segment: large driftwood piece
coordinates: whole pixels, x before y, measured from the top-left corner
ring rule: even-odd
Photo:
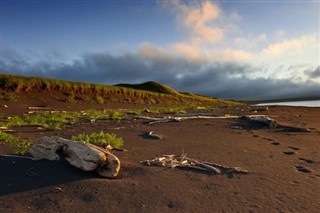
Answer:
[[[245,115],[247,116],[242,116],[243,119],[246,119],[250,121],[263,123],[264,124],[271,129],[276,128],[277,126],[277,122],[273,119],[272,119],[265,115]]]
[[[30,154],[36,159],[60,160],[59,151],[62,151],[65,158],[70,164],[85,171],[91,171],[95,170],[102,176],[110,178],[116,177],[118,175],[120,168],[120,162],[118,158],[107,150],[97,146],[80,141],[76,141],[64,139],[56,136],[50,137],[44,136],[36,143],[30,148]]]

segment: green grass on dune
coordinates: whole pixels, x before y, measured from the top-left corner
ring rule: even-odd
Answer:
[[[167,94],[177,96],[182,95],[176,91],[168,86],[155,82],[154,82],[151,81],[140,84],[120,84],[114,85],[120,87],[136,89],[136,90],[151,91],[151,92]]]
[[[93,102],[101,104],[109,102],[107,103],[139,104],[165,104],[169,105],[173,104],[204,103],[210,103],[218,105],[226,105],[235,104],[235,102],[230,101],[226,101],[190,93],[180,93],[169,87],[155,82],[148,82],[141,84],[134,85],[128,84],[122,84],[115,86],[96,84],[92,84],[80,82],[75,82],[36,77],[30,77],[6,74],[0,74],[0,99],[15,101],[18,99],[18,95],[23,93],[36,91],[41,92],[58,93],[66,96],[65,101],[69,103]]]

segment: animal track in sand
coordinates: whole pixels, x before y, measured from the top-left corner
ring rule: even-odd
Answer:
[[[294,166],[296,167],[297,171],[304,173],[312,173],[312,170],[309,169],[303,166],[298,165]]]
[[[267,138],[263,138],[264,140],[271,141],[276,141],[273,139]]]

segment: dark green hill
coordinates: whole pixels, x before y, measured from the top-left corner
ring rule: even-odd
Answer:
[[[155,82],[151,81],[146,82],[141,84],[118,84],[114,86],[129,88],[138,90],[142,90],[151,92],[167,94],[172,95],[181,95],[180,93],[168,86]]]

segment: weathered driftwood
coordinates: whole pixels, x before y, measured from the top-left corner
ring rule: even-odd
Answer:
[[[28,109],[33,110],[51,110],[52,108],[44,106],[31,106],[29,107],[28,108]]]
[[[64,139],[56,136],[50,137],[44,136],[36,143],[30,148],[30,154],[36,159],[60,160],[59,152],[62,151],[65,158],[70,164],[85,171],[91,171],[95,170],[102,176],[110,178],[116,177],[118,175],[120,168],[120,162],[118,158],[107,150],[97,146],[80,141],[76,141]]]
[[[228,167],[217,164],[207,162],[193,159],[189,158],[187,158],[185,154],[183,155],[164,155],[161,157],[157,157],[153,159],[149,160],[141,161],[141,163],[142,163],[149,166],[161,166],[165,167],[174,168],[193,169],[208,172],[212,174],[218,174],[220,175],[230,173],[241,173],[245,174],[249,172],[246,170],[242,170],[241,168],[237,167]]]
[[[271,129],[276,129],[274,128],[280,129],[285,132],[310,132],[311,130],[307,128],[303,127],[292,126],[288,125],[281,124],[279,123],[275,120],[265,115],[248,115],[246,116],[242,116],[242,118],[250,121],[262,123],[264,124]]]
[[[154,133],[154,131],[149,131],[151,132],[147,133],[148,136],[155,139],[159,139],[162,140],[163,138],[163,136],[159,135]]]
[[[277,122],[273,119],[272,119],[265,115],[245,115],[247,116],[242,116],[242,118],[250,121],[262,123],[264,124],[268,127],[272,129],[272,128],[276,128],[277,126]]]
[[[203,115],[185,114],[187,115],[171,116],[167,116],[160,118],[151,117],[143,116],[139,116],[136,118],[140,119],[144,119],[149,121],[148,124],[162,123],[167,122],[179,122],[184,120],[195,119],[228,119],[235,118],[239,118],[242,116],[209,116]]]
[[[6,127],[0,127],[0,132],[11,133],[9,132],[13,133],[17,131],[9,129]]]

